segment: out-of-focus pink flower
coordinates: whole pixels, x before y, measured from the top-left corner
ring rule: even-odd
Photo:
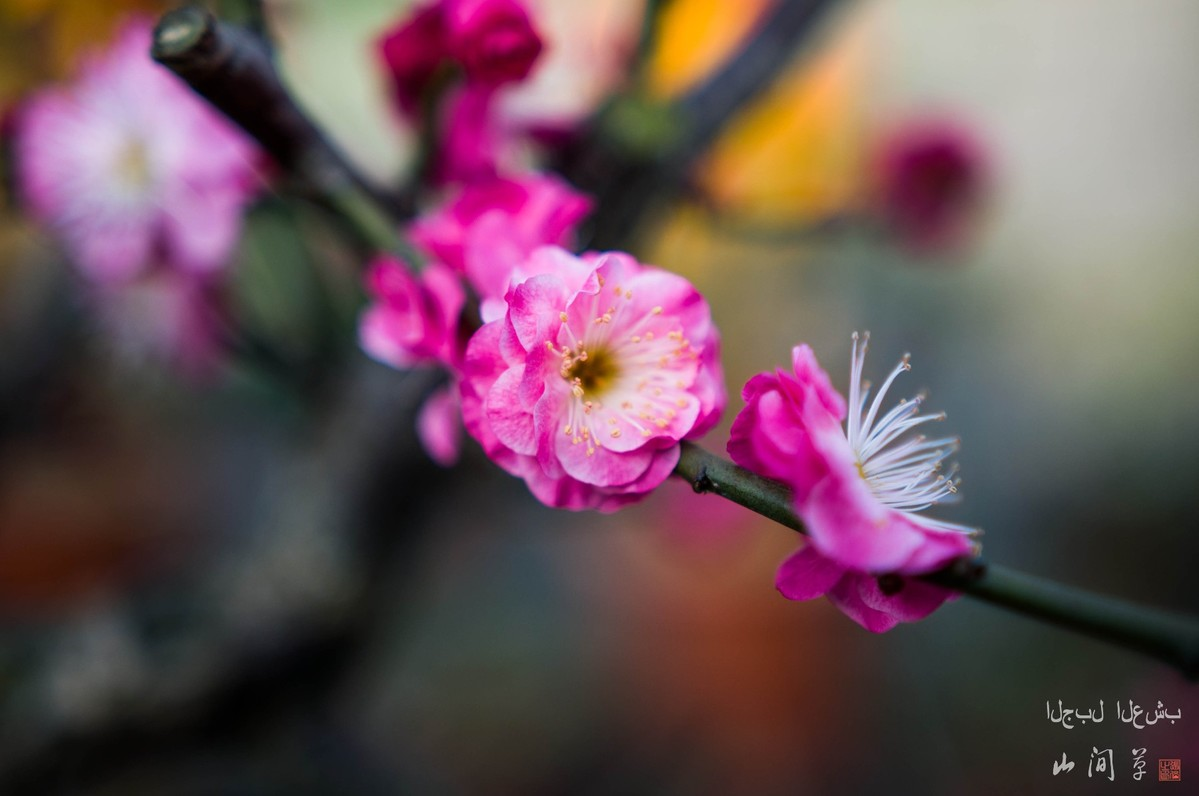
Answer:
[[[592,209],[591,199],[573,190],[566,182],[555,176],[531,174],[517,178],[500,178],[467,185],[457,197],[435,212],[422,217],[411,228],[412,239],[451,268],[465,275],[482,299],[484,320],[493,320],[503,313],[502,300],[513,278],[525,279],[533,275],[528,267],[548,260],[529,258],[529,254],[542,245],[568,246],[579,223]]]
[[[986,162],[984,148],[975,136],[958,124],[939,119],[920,119],[893,129],[880,142],[876,159],[876,184],[878,211],[902,244],[920,252],[951,251],[966,239],[986,188]]]
[[[150,23],[139,19],[125,26],[110,50],[85,62],[77,83],[36,93],[19,112],[14,143],[17,182],[33,216],[59,231],[73,257],[89,277],[103,281],[130,279],[156,262],[193,272],[211,272],[223,266],[239,236],[243,209],[254,193],[254,150],[246,137],[149,57]]]
[[[492,86],[523,80],[527,77],[543,48],[543,43],[531,20],[525,5],[518,0],[445,0],[445,22],[449,47],[453,55],[462,65],[469,81]]]
[[[794,490],[796,511],[808,530],[811,544],[783,565],[777,582],[781,592],[796,600],[825,594],[862,625],[877,631],[893,626],[865,609],[905,621],[928,614],[934,593],[943,601],[951,592],[909,580],[891,597],[878,591],[870,576],[888,573],[914,575],[930,572],[954,558],[972,552],[974,529],[922,516],[919,511],[956,498],[956,480],[939,474],[941,463],[957,446],[957,439],[908,435],[909,430],[944,415],[919,416],[920,397],[901,403],[880,416],[884,396],[895,378],[910,367],[906,356],[891,373],[871,403],[861,382],[866,346],[855,333],[847,425],[841,429],[847,414],[846,401],[836,392],[806,344],[793,349],[792,373],[758,374],[746,384],[743,393],[747,406],[733,423],[728,449],[737,464],[788,484]]]
[[[451,466],[457,462],[460,454],[463,429],[460,404],[456,384],[436,390],[427,398],[418,414],[416,427],[419,440],[426,453],[437,463],[445,467]]]
[[[400,108],[408,114],[418,113],[424,93],[430,86],[442,62],[450,55],[445,26],[443,3],[437,2],[418,9],[384,34],[378,41],[378,52],[389,77],[393,93]]]
[[[445,266],[435,262],[429,264],[415,277],[404,262],[391,256],[381,256],[372,263],[366,278],[367,289],[375,300],[360,318],[359,333],[362,348],[375,359],[398,368],[407,368],[418,364],[439,363],[455,369],[460,362],[461,356],[458,343],[458,325],[465,298],[465,292],[457,276]]]
[[[705,300],[684,278],[639,263],[624,253],[606,253],[583,260],[553,246],[534,251],[529,270],[538,274],[509,288],[504,318],[485,324],[468,344],[461,388],[465,426],[500,467],[524,479],[538,500],[555,507],[611,511],[640,498],[666,479],[679,459],[678,440],[701,435],[716,423],[726,401],[718,356],[719,340]]]

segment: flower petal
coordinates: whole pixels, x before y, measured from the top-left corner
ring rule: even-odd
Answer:
[[[820,553],[811,545],[806,544],[784,561],[776,574],[776,587],[785,598],[792,600],[809,600],[822,596],[837,584],[846,573],[846,569]]]

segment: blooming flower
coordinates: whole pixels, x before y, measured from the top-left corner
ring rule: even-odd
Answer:
[[[398,368],[436,362],[454,367],[460,360],[458,337],[459,318],[465,301],[465,292],[456,276],[444,265],[434,262],[426,266],[418,277],[411,274],[406,263],[391,256],[381,256],[371,264],[366,279],[368,290],[376,300],[362,315],[359,326],[360,339],[363,349],[375,359]]]
[[[907,432],[944,415],[919,415],[920,398],[902,402],[880,416],[885,395],[896,377],[910,368],[907,356],[893,369],[872,402],[861,379],[867,345],[855,333],[848,407],[805,344],[793,349],[793,373],[758,374],[746,384],[743,393],[747,406],[733,423],[728,450],[738,464],[788,484],[794,492],[796,511],[808,530],[811,544],[785,562],[776,581],[782,593],[794,599],[810,599],[824,593],[862,625],[876,631],[928,614],[951,593],[923,583],[899,578],[900,589],[880,590],[875,574],[913,575],[927,573],[972,550],[972,529],[919,514],[924,509],[956,498],[956,480],[940,474],[941,463],[957,446],[957,439],[913,436]]]
[[[725,402],[718,356],[718,335],[703,297],[683,278],[638,263],[627,254],[609,253],[581,259],[553,246],[535,250],[529,270],[537,274],[508,289],[506,315],[483,326],[468,344],[461,386],[464,419],[468,432],[481,443],[486,453],[507,471],[524,479],[537,498],[551,506],[609,511],[636,500],[660,484],[671,473],[679,457],[678,440],[702,434],[716,422]]]
[[[18,184],[33,216],[59,230],[73,258],[88,276],[101,281],[129,279],[157,262],[194,272],[212,272],[223,265],[238,237],[242,211],[253,192],[252,149],[246,138],[175,78],[149,59],[150,25],[142,19],[125,26],[111,50],[86,62],[76,84],[35,94],[19,114],[14,145]]]

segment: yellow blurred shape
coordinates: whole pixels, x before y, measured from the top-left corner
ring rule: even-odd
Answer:
[[[663,10],[655,49],[649,63],[647,78],[650,94],[659,98],[675,96],[707,75],[732,55],[772,0],[672,0]]]
[[[701,185],[718,208],[761,222],[778,222],[822,218],[853,206],[859,196],[864,162],[864,90],[874,36],[873,16],[857,14],[837,20],[832,35],[817,51],[809,50],[763,97],[734,121],[707,157],[700,174]]]
[[[80,55],[109,40],[118,24],[126,15],[136,12],[151,14],[161,13],[168,6],[164,0],[0,0],[0,16],[8,19],[22,27],[36,28],[25,49],[25,57],[39,60],[41,69],[54,77],[62,77],[70,73]],[[35,81],[37,69],[28,70]],[[46,41],[37,41],[43,33]]]

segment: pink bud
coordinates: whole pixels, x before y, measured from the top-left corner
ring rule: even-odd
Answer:
[[[418,112],[422,96],[432,81],[440,65],[449,55],[442,2],[421,8],[385,33],[378,43],[378,50],[390,78],[394,95],[399,106],[406,113],[413,114]]]
[[[445,0],[445,22],[450,52],[463,66],[470,80],[489,85],[495,85],[522,80],[527,77],[543,48],[543,42],[534,28],[524,4],[516,0]]]
[[[904,245],[921,252],[951,250],[964,242],[985,189],[986,178],[985,153],[977,139],[960,125],[937,119],[921,119],[909,122],[891,131],[880,144],[876,162],[876,176],[878,209],[884,220]]]

